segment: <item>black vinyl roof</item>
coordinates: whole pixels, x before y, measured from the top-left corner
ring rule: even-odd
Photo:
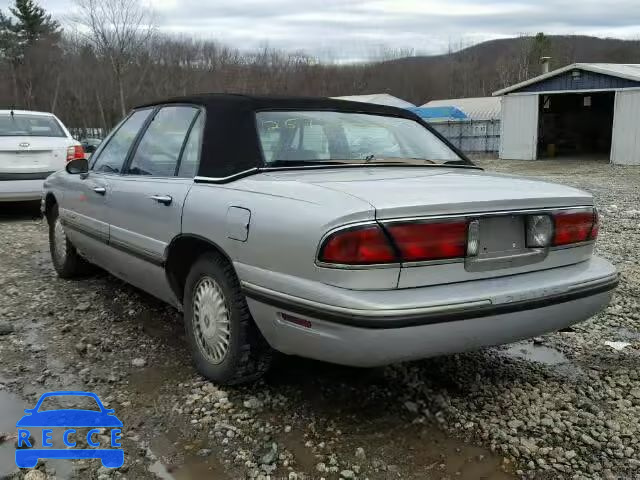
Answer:
[[[204,108],[206,116],[198,177],[225,178],[255,168],[264,167],[264,162],[254,113],[265,110],[303,110],[334,111],[373,114],[406,118],[417,121],[433,132],[418,116],[407,110],[395,107],[320,97],[295,97],[257,96],[234,94],[212,93],[178,97],[146,104],[135,108],[141,108],[172,104],[187,104],[200,106]]]

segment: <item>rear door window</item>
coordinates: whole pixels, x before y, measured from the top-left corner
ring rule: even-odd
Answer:
[[[146,109],[133,112],[107,141],[106,145],[96,154],[96,158],[91,169],[97,172],[110,173],[120,173],[132,145],[139,132],[152,111],[151,109]]]
[[[204,114],[200,113],[193,126],[182,154],[178,171],[178,177],[187,178],[193,178],[196,174],[199,163],[202,140],[202,134],[204,123]]]
[[[190,127],[196,115],[199,111],[196,107],[186,106],[167,106],[158,110],[141,139],[126,173],[130,175],[139,175],[161,177],[171,177],[175,176],[178,161]]]

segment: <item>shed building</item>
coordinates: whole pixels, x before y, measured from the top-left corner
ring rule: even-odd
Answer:
[[[640,64],[576,63],[547,73],[498,91],[492,95],[502,97],[500,158],[528,160],[563,156],[606,159],[614,164],[640,165]]]

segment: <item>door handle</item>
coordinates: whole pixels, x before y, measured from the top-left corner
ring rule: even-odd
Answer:
[[[105,195],[106,193],[106,188],[104,187],[93,187],[93,191],[96,193],[101,195]]]
[[[152,195],[149,197],[159,203],[161,203],[167,206],[171,204],[173,200],[171,196],[167,195]]]

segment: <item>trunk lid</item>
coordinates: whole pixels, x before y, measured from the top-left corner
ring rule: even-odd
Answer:
[[[0,136],[0,174],[24,174],[56,171],[64,167],[66,161],[67,149],[72,143],[70,139],[63,137]]]
[[[415,168],[411,167],[367,167],[323,170],[307,170],[272,172],[279,179],[309,183],[356,197],[369,203],[375,208],[376,219],[385,224],[388,220],[435,216],[461,216],[479,220],[480,256],[465,260],[406,263],[401,266],[398,288],[406,288],[442,284],[517,274],[569,265],[588,259],[593,254],[593,242],[569,248],[528,249],[525,244],[526,213],[548,209],[592,206],[593,200],[589,193],[570,187],[536,180],[469,169],[438,167]]]
[[[376,209],[376,217],[380,219],[433,215],[438,215],[553,207],[565,207],[592,204],[592,196],[588,193],[571,187],[530,179],[494,173],[488,173],[480,170],[437,167],[416,168],[412,167],[373,167],[369,168],[349,168],[326,170],[277,172],[278,177],[310,183],[351,195],[368,202]]]

